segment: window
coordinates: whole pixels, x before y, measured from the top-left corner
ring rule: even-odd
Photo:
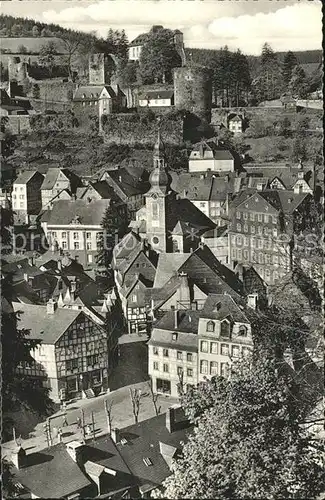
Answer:
[[[52,237],[55,238],[57,237],[57,232],[56,231],[52,231]]]
[[[240,355],[240,350],[239,346],[237,346],[233,345],[232,348],[232,355],[233,357],[237,357],[237,359]]]
[[[200,373],[203,374],[208,374],[208,361],[204,360],[201,360],[200,363]]]
[[[267,223],[269,222],[269,216],[270,215],[266,214],[264,216],[264,222]]]
[[[278,266],[279,262],[279,258],[278,255],[274,255],[273,258],[273,262],[275,266]]]
[[[193,377],[193,369],[191,368],[187,368],[187,376],[189,377]]]
[[[135,294],[133,294],[131,299],[133,303],[137,302],[137,295]]]
[[[277,224],[277,218],[274,216],[272,216],[272,220],[273,224]]]
[[[243,219],[246,220],[248,219],[248,214],[249,213],[245,212],[243,214]]]
[[[62,249],[67,249],[67,242],[66,241],[62,241],[62,245],[61,243],[62,247]]]
[[[206,341],[201,341],[201,352],[203,352],[207,353],[208,351],[208,342]]]
[[[205,207],[205,202],[200,202],[200,207]]]
[[[169,356],[169,352],[168,349],[163,349],[163,355],[164,357],[168,357]]]
[[[258,214],[258,222],[262,222],[263,218],[263,214]]]
[[[62,239],[66,239],[67,237],[67,232],[62,232],[61,235]]]
[[[268,227],[264,227],[264,234],[267,235],[268,235],[269,231]]]
[[[241,213],[240,212],[236,212],[236,218],[239,219],[241,218]]]
[[[242,243],[242,237],[241,236],[237,236],[236,239],[236,244],[237,244],[241,245]]]
[[[175,332],[173,333],[172,334],[172,341],[177,341],[177,333]]]
[[[155,347],[154,345],[153,349],[153,353],[154,355],[158,355],[159,354],[158,347]]]
[[[193,361],[193,357],[192,353],[187,353],[187,362],[192,362]]]
[[[99,356],[100,355],[97,354],[93,355],[87,356],[87,366],[95,366],[93,365],[98,364],[99,359]]]
[[[183,356],[182,357],[182,353],[183,352],[179,351],[177,353],[177,360],[182,360]]]
[[[74,242],[74,249],[77,250],[79,249],[79,242]]]
[[[168,373],[169,371],[169,365],[166,363],[164,363],[163,366],[163,372]]]
[[[251,226],[251,233],[254,234],[255,234],[256,230],[255,231],[255,226]]]
[[[159,369],[159,363],[157,362],[153,362],[153,370],[158,371]]]
[[[215,330],[215,325],[213,321],[208,321],[206,325],[206,331],[209,332],[214,332]]]
[[[79,238],[79,232],[74,232],[73,235],[73,239],[78,240]]]
[[[254,213],[250,213],[250,219],[251,221],[255,221],[255,214]]]
[[[87,256],[88,263],[92,263],[93,261],[93,254],[92,256],[91,254]]]
[[[260,236],[263,232],[263,230],[262,226],[258,226],[257,230],[258,228],[258,233]]]
[[[221,355],[226,356],[230,355],[229,354],[229,345],[227,344],[221,344]]]
[[[152,203],[152,219],[155,220],[159,220],[159,205],[156,203]]]
[[[218,363],[214,361],[213,361],[211,362],[210,363],[210,375],[217,375],[218,373]]]
[[[177,374],[178,376],[182,376],[183,374],[183,367],[179,366],[177,368]]]
[[[259,264],[263,264],[264,262],[264,255],[263,253],[259,253],[258,256],[258,262]]]
[[[86,232],[86,239],[91,239],[91,232]]]
[[[244,356],[248,356],[250,354],[251,350],[251,349],[247,347],[243,347],[242,350],[242,355]]]
[[[71,359],[66,361],[66,370],[68,371],[72,371],[76,369],[78,369],[78,358],[74,358],[76,359]]]
[[[238,335],[242,337],[247,337],[247,334],[248,330],[246,326],[245,325],[241,325],[239,328]]]
[[[243,252],[243,258],[246,260],[248,260],[248,251],[245,249]]]
[[[263,240],[259,239],[257,239],[257,248],[261,248],[259,249],[263,248]]]
[[[217,354],[218,352],[218,343],[216,342],[211,342],[210,345],[210,353],[213,354]]]
[[[236,227],[237,229],[237,231],[241,231],[241,225],[239,222]]]
[[[222,323],[221,321],[221,326],[220,330],[221,336],[229,337],[230,335],[230,325],[228,321],[223,321]]]
[[[92,245],[91,242],[87,242],[86,245],[87,250],[91,250],[92,249]]]
[[[220,372],[221,376],[226,377],[227,377],[229,370],[229,364],[227,363],[221,363],[220,366]]]
[[[278,234],[277,229],[274,228],[273,231],[273,236],[276,237],[277,237]]]

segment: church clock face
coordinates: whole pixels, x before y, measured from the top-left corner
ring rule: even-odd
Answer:
[[[152,238],[153,245],[154,244],[158,244],[159,242],[159,238],[155,236]]]

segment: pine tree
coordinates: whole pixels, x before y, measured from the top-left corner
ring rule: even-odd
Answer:
[[[297,59],[293,52],[289,51],[288,51],[285,56],[283,61],[282,74],[283,80],[286,86],[290,81],[292,76],[292,72],[294,68],[298,63]]]
[[[306,98],[308,93],[308,84],[305,72],[301,66],[297,65],[298,66],[295,66],[292,72],[291,78],[289,82],[289,88],[293,95],[295,95],[300,98]]]

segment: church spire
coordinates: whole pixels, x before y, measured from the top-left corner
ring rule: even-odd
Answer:
[[[163,144],[161,140],[160,127],[160,125],[158,129],[156,144],[155,142],[154,149],[153,160],[154,164],[154,168],[164,168],[165,166]]]
[[[160,134],[160,129],[159,127],[157,136],[157,140],[154,147],[154,151],[153,158],[154,168],[149,178],[149,181],[151,185],[151,189],[157,190],[164,193],[169,191],[171,179],[166,170],[165,165],[163,145]]]

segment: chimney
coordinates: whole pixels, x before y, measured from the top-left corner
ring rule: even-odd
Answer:
[[[179,317],[179,313],[177,309],[175,307],[174,312],[174,328],[177,329],[178,327]]]
[[[167,430],[171,433],[175,431],[177,426],[177,414],[178,414],[182,413],[182,419],[184,422],[184,417],[182,410],[181,405],[177,404],[175,404],[168,408],[168,409],[166,413],[166,422],[165,420]]]
[[[60,272],[62,269],[62,260],[60,259],[58,259],[57,263],[57,267]]]
[[[67,442],[66,448],[68,453],[74,462],[78,464],[78,465],[82,465],[83,463],[82,456],[84,448],[84,441],[81,442],[77,441],[72,441],[68,443]]]
[[[54,314],[58,307],[58,305],[57,301],[52,298],[47,303],[47,314],[52,315],[50,314]]]
[[[120,430],[117,428],[113,428],[111,431],[111,437],[115,444],[119,443],[120,441]]]
[[[24,281],[28,282],[28,274],[26,273],[24,273],[23,277],[24,275]]]
[[[17,445],[17,446],[11,455],[11,460],[14,465],[18,470],[22,468],[26,465],[26,453],[24,449],[20,446]]]
[[[255,293],[253,294],[249,294],[247,297],[247,306],[251,308],[252,309],[256,310],[257,306],[258,296],[259,295]]]
[[[122,180],[122,176],[120,174],[118,177],[118,180],[121,184]]]
[[[35,264],[34,256],[30,256],[28,259],[28,263],[30,266],[34,266]]]

